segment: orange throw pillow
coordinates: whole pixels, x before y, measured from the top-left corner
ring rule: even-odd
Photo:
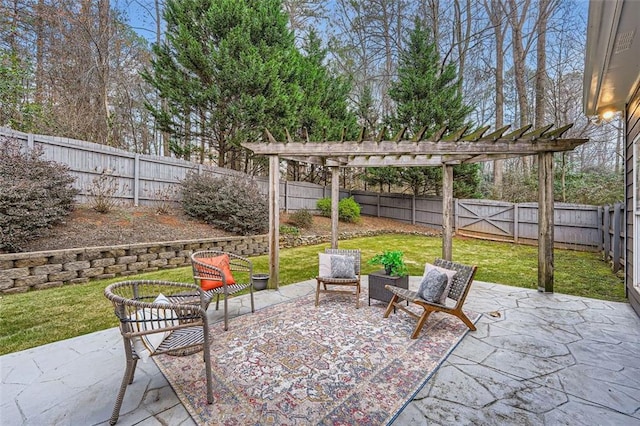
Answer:
[[[197,260],[203,263],[216,267],[222,271],[227,285],[231,285],[236,283],[232,274],[229,263],[230,261],[228,254],[218,256],[209,258],[201,258]],[[224,286],[222,280],[208,279],[202,278],[200,281],[201,288],[206,291]],[[207,275],[203,267],[196,264],[196,268],[201,275]]]

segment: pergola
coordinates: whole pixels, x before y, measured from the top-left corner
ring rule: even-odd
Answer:
[[[538,290],[542,292],[553,292],[554,199],[553,184],[553,153],[572,150],[589,139],[562,139],[561,137],[573,124],[555,128],[553,124],[531,130],[532,124],[507,133],[509,125],[487,133],[490,125],[467,133],[468,127],[453,131],[443,128],[424,141],[426,127],[411,138],[406,138],[406,128],[389,140],[384,129],[377,137],[368,137],[364,127],[357,141],[341,141],[293,141],[288,132],[286,141],[277,141],[269,131],[265,130],[265,142],[249,142],[241,145],[257,154],[269,157],[269,262],[271,287],[278,289],[279,271],[279,203],[280,159],[297,161],[329,167],[332,175],[331,188],[332,211],[331,220],[332,226],[331,247],[338,248],[338,236],[339,168],[344,167],[375,167],[392,166],[399,167],[426,166],[443,167],[443,241],[442,258],[452,261],[452,240],[454,228],[453,165],[536,155],[538,160],[539,197],[538,204]]]

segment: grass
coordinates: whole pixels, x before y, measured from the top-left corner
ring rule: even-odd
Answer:
[[[80,285],[73,285],[0,297],[0,354],[5,354],[117,326],[117,322],[110,303],[103,295],[104,288],[111,283],[128,279],[158,279],[182,282],[192,282],[191,267],[154,272],[130,277],[96,281]],[[453,246],[453,261],[478,265],[477,280],[533,289],[537,288],[537,247],[470,239],[455,238]],[[555,250],[554,292],[613,301],[626,301],[623,283],[596,254],[565,250]],[[441,238],[405,235],[384,235],[380,236],[340,241],[340,248],[360,248],[362,252],[362,275],[381,269],[380,266],[366,264],[370,258],[384,250],[403,250],[410,275],[422,275],[425,262],[441,256],[442,246]],[[317,271],[317,254],[330,245],[324,244],[280,250],[280,286],[315,278]],[[254,273],[268,272],[268,256],[253,257]]]

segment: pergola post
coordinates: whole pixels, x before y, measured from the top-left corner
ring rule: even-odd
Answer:
[[[335,166],[330,167],[332,179],[331,182],[331,249],[338,249],[338,232],[339,210],[339,167]]]
[[[538,154],[538,169],[539,187],[538,192],[539,196],[538,209],[538,291],[543,292],[553,292],[554,252],[553,253],[554,233],[554,202],[553,179],[553,152],[544,152]]]
[[[268,200],[269,206],[269,272],[270,277],[269,284],[269,288],[277,290],[279,281],[279,179],[280,175],[279,166],[279,155],[269,155],[269,196]]]
[[[442,258],[446,260],[452,260],[453,240],[454,218],[453,178],[453,165],[443,164],[443,235]]]

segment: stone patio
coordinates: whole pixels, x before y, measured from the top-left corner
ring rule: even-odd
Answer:
[[[483,313],[476,332],[469,332],[436,373],[394,421],[394,425],[453,424],[493,425],[498,424],[543,425],[640,425],[640,320],[626,303],[609,302],[557,294],[543,294],[536,291],[476,281],[471,288],[465,307]],[[1,383],[0,425],[107,425],[124,369],[122,342],[118,330],[114,328],[0,357]],[[118,425],[194,425],[193,421],[153,362],[139,362],[134,382],[127,391]],[[276,291],[265,290],[255,293],[256,309],[314,292],[315,281],[305,281]],[[231,316],[249,313],[248,298],[244,296],[230,299]],[[209,308],[209,315],[213,323],[221,320],[220,311]],[[410,286],[417,287],[420,277],[411,277]]]

